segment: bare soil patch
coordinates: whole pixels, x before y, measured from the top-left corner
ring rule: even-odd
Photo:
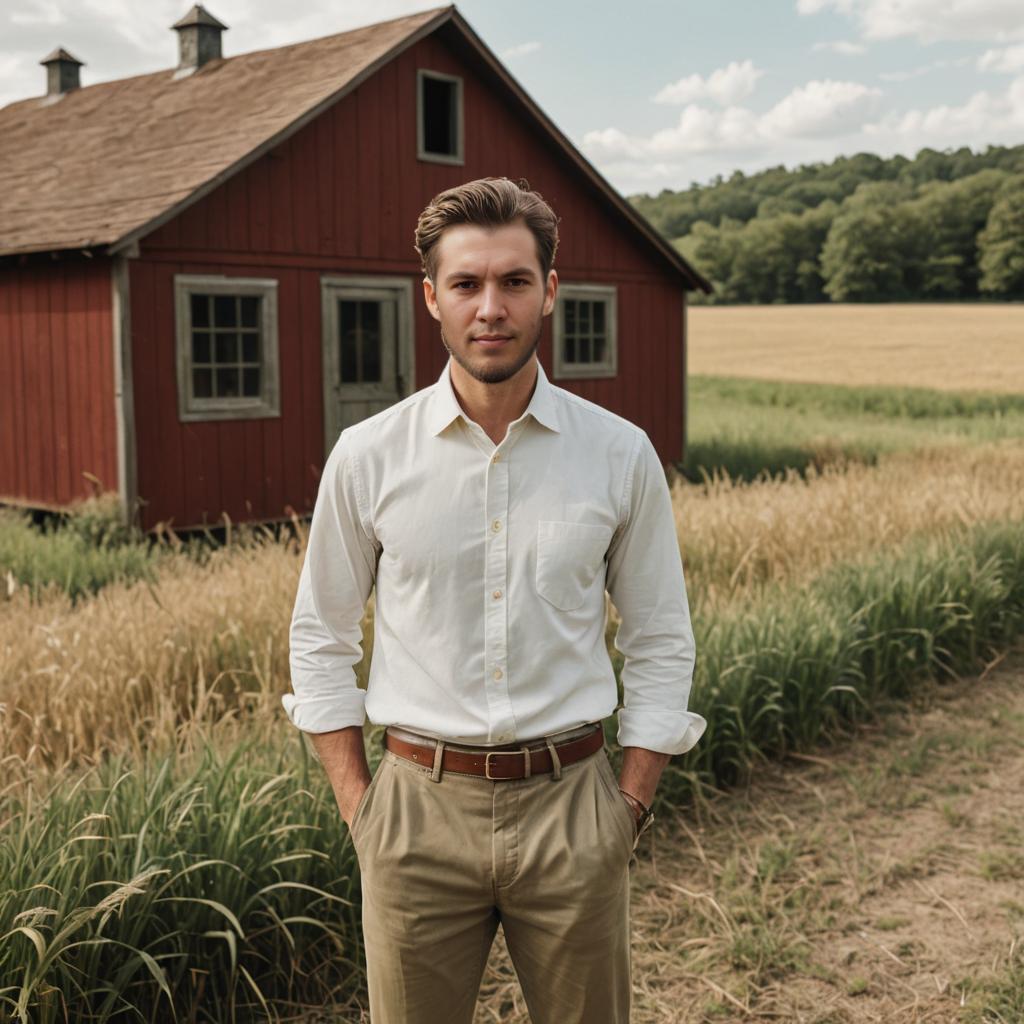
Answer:
[[[878,720],[836,746],[765,767],[746,790],[714,795],[661,821],[633,865],[634,1022],[790,1021],[810,1024],[1020,1022],[1014,1007],[1024,1006],[1024,784],[1024,648],[1018,649],[981,677],[923,687],[912,702],[887,708]],[[524,1024],[530,1019],[499,931],[483,983],[476,1021]]]

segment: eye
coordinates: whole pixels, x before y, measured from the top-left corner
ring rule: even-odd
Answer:
[[[463,280],[456,283],[455,288],[458,290],[467,290],[470,288],[475,287],[475,282],[468,280]]]
[[[508,283],[512,286],[517,287],[521,287],[526,286],[529,282],[524,279],[520,278],[512,278],[514,279],[509,279]]]

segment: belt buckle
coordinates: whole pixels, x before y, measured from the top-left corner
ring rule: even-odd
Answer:
[[[489,771],[490,767],[490,758],[498,756],[524,756],[524,750],[517,750],[513,751],[490,751],[485,754],[485,778],[492,781],[506,781],[507,777],[495,776],[491,776]]]

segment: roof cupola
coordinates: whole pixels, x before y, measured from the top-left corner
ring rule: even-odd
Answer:
[[[47,97],[58,97],[70,91],[80,87],[80,80],[79,69],[84,64],[60,46],[39,62],[47,68]]]
[[[221,34],[228,28],[206,10],[201,4],[195,4],[186,15],[171,27],[179,33],[179,58],[178,73],[182,74],[197,70],[209,61],[222,58]]]

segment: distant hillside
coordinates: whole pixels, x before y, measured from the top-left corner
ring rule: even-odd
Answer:
[[[1024,298],[1024,147],[991,146],[977,154],[966,146],[954,151],[921,150],[913,160],[899,155],[888,159],[865,153],[788,170],[781,165],[749,176],[741,172],[681,191],[630,197],[632,204],[716,285],[709,302],[760,302],[887,301]]]

